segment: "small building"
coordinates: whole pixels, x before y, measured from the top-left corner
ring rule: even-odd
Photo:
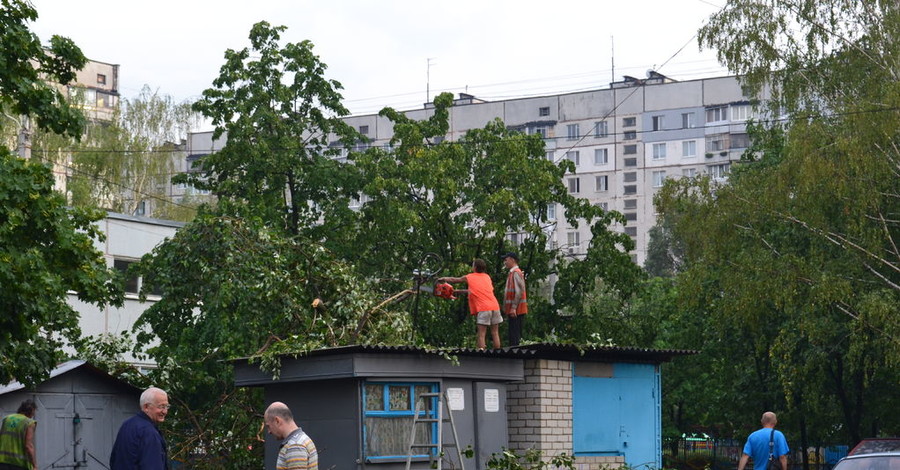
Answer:
[[[282,401],[291,408],[298,423],[318,445],[320,468],[393,470],[405,467],[417,398],[424,393],[442,393],[446,403],[424,400],[419,417],[436,417],[434,410],[443,405],[451,410],[461,450],[471,446],[473,456],[462,460],[466,469],[484,469],[492,454],[507,448],[522,454],[529,448],[540,449],[546,458],[563,453],[574,455],[579,469],[590,470],[624,465],[661,468],[661,405],[660,364],[693,351],[609,347],[587,348],[556,344],[537,344],[487,352],[468,349],[442,351],[411,347],[358,345],[315,350],[303,355],[282,357],[279,376],[275,378],[247,359],[236,360],[235,375],[236,386],[263,386],[266,403]],[[436,443],[440,433],[446,468],[460,468],[449,423],[445,422],[439,434],[435,424],[419,423],[416,428],[416,443]],[[429,468],[432,449],[414,449],[413,468]],[[269,436],[266,445],[266,468],[273,469],[279,445]]]
[[[41,468],[69,468],[108,469],[110,453],[119,428],[124,421],[139,410],[140,390],[81,360],[71,360],[60,365],[52,371],[49,378],[34,389],[27,389],[22,383],[14,382],[0,386],[0,416],[5,416],[16,412],[20,404],[27,399],[33,399],[37,406],[35,444],[38,462]]]

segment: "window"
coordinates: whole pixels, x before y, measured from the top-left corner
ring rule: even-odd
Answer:
[[[637,213],[633,212],[628,212],[630,213],[625,213],[624,216],[626,221],[636,221],[637,219]]]
[[[135,209],[134,214],[136,216],[142,216],[146,215],[147,211],[146,210],[146,201],[140,201]]]
[[[625,145],[623,148],[623,154],[627,155],[632,154],[636,154],[637,152],[637,145],[633,144],[629,145]]]
[[[539,135],[542,139],[546,139],[547,137],[547,131],[546,127],[540,126],[533,128],[531,133]]]
[[[546,159],[549,161],[553,162],[555,161],[554,152],[555,151],[547,151],[545,154]]]
[[[689,141],[682,141],[682,157],[692,157],[696,156],[696,140],[691,140]]]
[[[655,131],[659,131],[664,129],[664,116],[660,115],[656,116],[652,116],[652,130]]]
[[[682,128],[686,129],[695,127],[695,113],[682,113]]]
[[[624,191],[624,194],[628,195],[635,194],[637,193],[636,186],[637,185],[627,185],[623,187]]]
[[[596,192],[608,191],[608,175],[603,175],[595,177],[596,187]]]
[[[367,135],[369,131],[369,126],[367,125],[363,125],[359,126],[359,133],[365,135]]]
[[[573,140],[578,139],[580,136],[579,124],[571,124],[567,126],[567,140]]]
[[[567,232],[567,237],[568,253],[575,253],[580,245],[580,233],[576,231],[574,232]]]
[[[662,187],[666,178],[666,171],[653,171],[652,173],[653,183],[653,187]]]
[[[570,178],[569,177],[568,182],[569,193],[579,193],[580,191],[580,178]]]
[[[608,136],[608,126],[606,121],[599,121],[595,123],[595,137],[600,138],[604,138]]]
[[[665,159],[666,155],[666,143],[654,143],[652,146],[652,158],[655,160]]]
[[[578,151],[568,151],[570,152],[566,152],[566,159],[567,159],[574,163],[576,166],[580,164],[580,152]]]
[[[513,246],[519,247],[524,240],[524,234],[516,233],[510,233],[512,234],[508,234],[507,238]]]
[[[104,85],[106,84],[107,80],[106,75],[104,74],[99,74],[98,72],[97,77],[97,84]]]
[[[623,127],[632,127],[636,126],[636,118],[634,117],[625,117],[627,118],[623,118]]]
[[[706,120],[709,124],[709,122],[716,122],[723,121],[727,120],[727,107],[723,106],[708,108],[706,111]]]
[[[112,108],[116,106],[116,96],[112,94],[100,91],[96,91],[96,103],[98,107],[103,108]]]
[[[625,131],[623,134],[623,139],[626,140],[635,140],[637,136],[637,135],[636,131]]]
[[[684,168],[686,169],[682,169],[682,176],[688,178],[692,178],[696,176],[697,172],[696,173],[696,168]]]
[[[637,159],[635,158],[625,158],[623,162],[625,167],[636,167],[637,165]]]
[[[597,202],[599,203],[595,203],[594,205],[604,210],[604,211],[608,211],[609,203],[607,202]]]
[[[626,182],[636,182],[637,180],[637,173],[635,172],[628,172],[623,174],[623,181]]]
[[[735,105],[731,107],[731,115],[733,121],[744,121],[748,120],[751,116],[751,109],[750,105],[747,104],[743,105]]]
[[[624,209],[636,209],[637,207],[637,200],[635,199],[626,199],[622,202],[624,202]]]
[[[719,164],[717,165],[711,165],[707,167],[707,173],[713,178],[721,179],[726,177],[728,172],[729,172],[730,166],[729,164]]]
[[[625,227],[624,232],[627,235],[631,237],[636,237],[637,235],[637,228],[635,227]],[[632,262],[636,262],[636,257],[632,255]]]
[[[548,107],[539,107],[539,116],[549,116],[550,114],[550,108]]]
[[[381,459],[406,457],[410,440],[410,431],[411,423],[416,407],[416,401],[422,393],[437,393],[437,383],[390,383],[366,382],[363,389],[364,415],[364,454],[366,458],[374,460]],[[423,422],[417,424],[415,441],[421,443],[436,443],[437,435],[436,423]],[[421,410],[418,415],[423,418],[436,418],[436,398],[419,400]],[[428,453],[420,453],[414,457],[428,457]],[[423,447],[419,452],[426,452]]]
[[[730,138],[730,142],[729,149],[743,149],[749,147],[749,138],[748,134],[731,134]]]
[[[707,142],[707,151],[712,152],[726,150],[726,143],[724,135],[716,135],[714,136],[710,136]]]
[[[608,162],[608,149],[595,149],[594,154],[594,165],[606,165]]]
[[[120,272],[124,279],[124,292],[127,294],[138,294],[140,285],[139,278],[137,275],[129,274],[128,270],[131,265],[135,263],[134,261],[130,261],[118,259],[114,259],[114,268]]]
[[[556,220],[556,204],[549,204],[547,207],[547,214],[546,218],[549,222],[550,221]]]

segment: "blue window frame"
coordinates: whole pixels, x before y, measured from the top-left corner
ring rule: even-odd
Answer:
[[[437,393],[439,384],[427,382],[366,382],[362,384],[364,458],[371,460],[406,458],[410,439],[410,431],[417,400],[421,393]],[[416,423],[416,443],[437,443],[437,423]],[[424,399],[424,407],[420,406],[419,418],[436,418],[437,402],[436,398]],[[413,457],[436,457],[436,448],[416,448]]]

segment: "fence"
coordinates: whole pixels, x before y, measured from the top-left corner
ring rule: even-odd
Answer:
[[[665,439],[663,445],[663,467],[667,469],[686,470],[735,470],[742,454],[744,442],[731,439],[691,438]],[[789,470],[830,470],[838,460],[847,454],[847,446],[830,446],[828,447],[815,447],[807,449],[809,465],[804,469],[802,450],[794,450],[789,457]]]

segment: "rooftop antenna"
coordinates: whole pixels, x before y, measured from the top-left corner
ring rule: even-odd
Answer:
[[[432,60],[435,58],[427,58],[427,66],[426,89],[426,103],[431,101],[430,100],[430,68],[432,64]]]
[[[615,36],[611,35],[611,71],[612,77],[611,82],[615,82],[615,72],[614,53],[615,55],[614,46],[614,37]]]

